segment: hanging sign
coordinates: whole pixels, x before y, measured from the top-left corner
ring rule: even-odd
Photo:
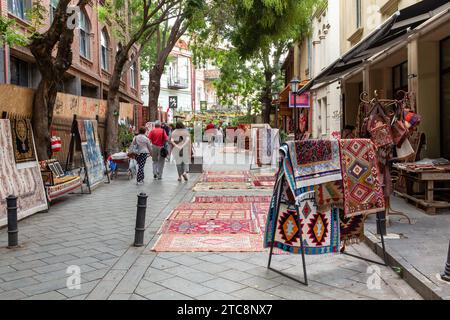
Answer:
[[[310,108],[310,94],[309,92],[300,94],[301,95],[295,95],[290,92],[289,95],[289,107],[292,108],[295,106],[295,107],[300,108]],[[296,98],[294,101],[294,97]]]
[[[176,109],[177,107],[178,98],[177,100],[178,97],[176,96],[169,96],[169,108],[172,109]]]

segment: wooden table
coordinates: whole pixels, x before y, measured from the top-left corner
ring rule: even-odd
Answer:
[[[435,201],[434,191],[439,191],[450,190],[450,188],[435,188],[435,182],[440,181],[450,181],[450,169],[440,170],[441,169],[414,170],[402,167],[394,164],[394,167],[398,170],[400,175],[404,177],[408,181],[413,181],[426,184],[426,190],[424,195],[420,198],[412,193],[412,184],[407,184],[407,190],[406,194],[395,190],[395,194],[412,201],[418,206],[422,208],[427,214],[436,214],[436,209],[443,208],[450,208],[450,202],[444,201]]]

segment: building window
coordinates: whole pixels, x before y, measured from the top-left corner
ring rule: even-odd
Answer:
[[[395,99],[401,99],[403,98],[403,94],[397,92],[401,91],[408,91],[408,68],[407,61],[404,62],[394,67],[393,66],[393,72],[392,76],[393,82],[392,89],[393,87],[393,95]]]
[[[50,11],[49,9],[50,17],[50,22],[53,23],[54,18],[55,14],[59,1],[60,0],[51,0],[50,3]]]
[[[102,69],[109,71],[109,68],[108,50],[109,44],[108,37],[105,29],[103,29],[101,33],[101,63]]]
[[[135,89],[137,88],[137,83],[136,79],[137,73],[136,74],[137,66],[136,62],[135,62],[131,65],[130,70],[130,86]],[[132,59],[134,59],[133,56]]]
[[[89,59],[90,57],[90,23],[85,13],[84,12],[80,12],[80,55],[84,57]]]
[[[25,87],[29,87],[30,82],[29,79],[29,64],[26,62],[18,59],[12,56],[11,55],[10,62],[10,82],[11,84]]]
[[[362,26],[362,7],[361,0],[355,0],[356,2],[356,26],[357,28],[361,28]]]
[[[31,8],[32,4],[32,0],[8,0],[8,11],[12,14],[24,20],[26,19],[26,11]]]

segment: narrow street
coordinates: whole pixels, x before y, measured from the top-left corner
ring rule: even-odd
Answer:
[[[249,195],[249,191],[223,190],[193,192],[192,188],[201,175],[192,173],[188,182],[182,183],[177,182],[175,165],[167,163],[163,180],[155,181],[151,175],[151,165],[147,165],[145,184],[141,186],[123,176],[94,190],[91,195],[71,195],[53,204],[48,213],[40,213],[19,222],[19,239],[21,247],[17,249],[7,249],[7,228],[0,229],[0,299],[192,299],[259,299],[263,300],[298,299],[422,299],[419,295],[390,268],[375,265],[344,255],[330,255],[306,256],[308,275],[310,283],[307,287],[267,269],[268,250],[261,252],[155,252],[151,250],[159,236],[158,231],[164,221],[178,204],[191,201],[194,196],[224,196]],[[218,147],[213,152],[205,145],[204,152],[205,170],[218,171],[249,170],[249,165],[245,163],[246,153],[232,154],[241,165],[216,163],[225,156]],[[140,248],[133,247],[137,195],[140,191],[149,194],[146,221],[145,246]],[[296,278],[302,278],[301,256],[281,254],[273,257],[272,266]],[[76,265],[81,268],[81,285],[79,289],[69,289],[67,267]],[[378,256],[362,243],[349,247],[348,252],[379,261]],[[271,195],[272,189],[251,190],[251,195]],[[374,272],[379,272],[381,277],[380,285],[371,285]]]

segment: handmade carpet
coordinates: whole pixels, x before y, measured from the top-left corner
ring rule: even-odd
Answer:
[[[250,183],[238,182],[198,182],[193,188],[192,190],[197,192],[198,191],[218,190],[227,189],[231,189],[242,190],[251,189],[252,187]]]
[[[197,196],[192,199],[193,204],[194,203],[220,203],[224,204],[235,203],[246,203],[261,202],[265,202],[270,203],[271,197],[272,196]]]
[[[339,208],[343,208],[344,199],[343,192],[342,183],[342,179],[337,181],[329,182],[322,184],[314,186],[315,195],[317,206],[321,208],[332,205]]]
[[[0,211],[0,226],[7,225],[6,208],[6,198],[10,195],[14,195],[18,197],[18,220],[48,208],[46,198],[45,192],[39,165],[37,161],[27,163],[26,168],[18,169],[15,161],[12,134],[10,120],[6,119],[0,119]]]
[[[252,139],[253,161],[259,168],[263,165],[270,165],[276,163],[278,158],[278,150],[280,146],[279,137],[279,129],[263,128],[252,128]]]
[[[273,188],[275,184],[275,173],[252,173],[251,178],[251,179],[253,186],[258,187]]]
[[[295,187],[296,189],[338,180],[342,180],[339,147],[338,140],[304,140],[302,141],[289,141],[287,144],[289,151],[290,162],[293,167],[293,172],[295,179]]]
[[[220,205],[215,209],[192,209],[184,210],[176,208],[172,212],[168,220],[233,220],[251,220],[252,218],[251,208],[250,203],[247,209],[238,209],[232,210],[220,209]]]
[[[346,217],[343,210],[339,210],[340,228],[340,242],[347,244],[357,243],[363,240],[364,236],[364,225],[365,215],[358,215],[350,217]]]
[[[10,120],[12,135],[12,142],[14,151],[14,155],[16,163],[19,163],[31,161],[36,161],[35,149],[32,130],[31,123],[29,119],[12,119]]]
[[[152,249],[153,251],[162,252],[259,252],[264,250],[262,244],[261,236],[258,234],[244,234],[210,235],[187,234],[189,235],[171,234],[164,234],[157,242]]]
[[[340,140],[344,199],[344,210],[346,217],[383,211],[385,208],[385,204],[383,192],[379,179],[379,173],[375,149],[370,139],[350,139],[348,140]]]
[[[105,166],[102,154],[100,148],[99,141],[97,133],[97,121],[93,120],[86,120],[82,121],[78,121],[78,129],[80,133],[81,141],[82,141],[81,146],[84,159],[90,187],[92,188],[100,183],[104,180],[105,174]]]
[[[222,207],[216,203],[195,203],[189,202],[191,203],[182,203],[177,206],[177,210],[220,210],[218,211],[225,210],[247,210],[251,209],[251,204],[249,203],[229,203],[225,206],[227,207]]]
[[[275,230],[275,234],[274,245],[279,249],[293,253],[301,253],[300,232],[303,238],[303,243],[304,253],[310,255],[330,253],[339,253],[339,222],[338,209],[334,208],[328,208],[328,210],[320,210],[315,206],[314,195],[312,192],[309,197],[305,197],[301,202],[299,207],[285,204],[280,204],[279,214]]]
[[[224,220],[219,220],[212,219],[208,220],[168,220],[161,229],[161,233],[180,234],[222,234],[245,233],[259,233],[259,229],[253,220],[238,220],[234,219]]]

